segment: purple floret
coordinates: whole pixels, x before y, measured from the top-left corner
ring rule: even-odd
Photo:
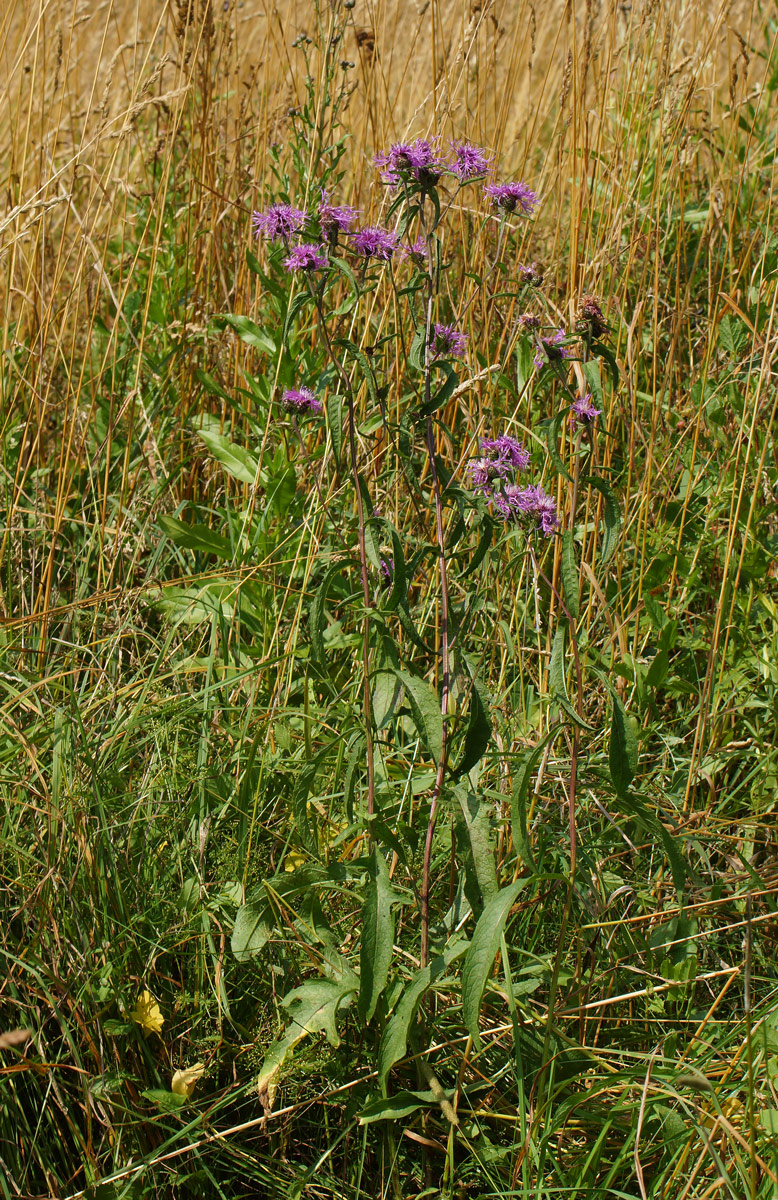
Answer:
[[[506,519],[526,516],[535,519],[537,528],[548,537],[557,530],[560,522],[555,502],[540,486],[536,485],[520,488],[514,484],[509,484],[504,487],[502,495],[495,498],[495,504]]]
[[[483,191],[491,200],[494,206],[511,213],[518,211],[522,215],[527,216],[531,214],[538,202],[537,194],[522,182],[510,182],[501,184],[486,184]]]
[[[332,243],[336,242],[339,233],[348,233],[359,216],[359,210],[347,205],[338,206],[330,204],[328,193],[322,189],[322,198],[317,210],[322,234]]]
[[[282,406],[286,411],[297,415],[310,414],[320,414],[323,409],[322,403],[311,389],[304,387],[298,389],[286,389],[283,393],[281,401]]]
[[[452,325],[435,324],[430,344],[430,350],[433,357],[462,357],[465,353],[468,335],[458,330]]]
[[[365,227],[351,235],[353,250],[367,258],[375,258],[385,261],[390,261],[398,247],[398,237],[395,232],[386,230],[380,227]]]
[[[571,422],[586,426],[591,424],[602,411],[593,405],[591,393],[578,394],[571,408]]]
[[[564,328],[562,326],[551,335],[541,336],[539,340],[540,344],[533,360],[535,366],[540,370],[547,362],[564,361],[570,357],[570,350],[563,344],[566,336]]]
[[[422,268],[426,267],[428,259],[428,252],[426,242],[424,238],[420,237],[413,244],[401,247],[402,258],[411,260],[415,266]]]
[[[264,236],[271,240],[287,240],[302,229],[307,220],[306,212],[286,204],[274,204],[265,212],[254,212],[252,217],[255,232],[257,236]]]
[[[374,163],[383,170],[383,180],[395,188],[404,182],[416,181],[423,187],[433,187],[438,181],[446,168],[446,163],[439,157],[436,142],[419,138],[410,143],[397,143],[392,145],[389,151],[376,155]]]
[[[323,246],[311,243],[300,243],[292,248],[288,257],[284,260],[284,264],[290,272],[299,271],[309,272],[326,268],[329,263]]]
[[[481,439],[481,447],[485,454],[492,454],[497,456],[498,461],[502,462],[519,471],[526,469],[530,460],[530,455],[521,442],[507,434],[503,434],[494,439]]]
[[[451,143],[454,154],[453,160],[449,164],[449,170],[463,183],[480,177],[489,173],[490,165],[494,157],[481,148],[467,141]]]
[[[507,476],[509,469],[508,461],[483,458],[470,460],[466,468],[470,475],[471,485],[474,491],[482,494],[489,499],[493,498],[492,486],[496,480],[504,480]]]

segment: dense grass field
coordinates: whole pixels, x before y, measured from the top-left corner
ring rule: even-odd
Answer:
[[[518,0],[81,1],[12,0],[0,15],[0,488],[0,1196],[68,1200],[173,1197],[386,1200],[775,1200],[778,1196],[778,458],[775,433],[778,402],[778,12],[773,4],[695,0]],[[321,212],[322,194],[360,214]],[[465,169],[463,142],[486,154]]]

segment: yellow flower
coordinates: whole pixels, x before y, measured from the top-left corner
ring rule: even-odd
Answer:
[[[172,1077],[171,1090],[175,1094],[190,1098],[197,1082],[203,1076],[205,1069],[204,1063],[198,1062],[191,1067],[181,1070],[177,1070]]]
[[[150,991],[144,989],[138,998],[135,1008],[131,1011],[130,1016],[146,1032],[160,1033],[164,1024],[164,1020],[158,1003]]]

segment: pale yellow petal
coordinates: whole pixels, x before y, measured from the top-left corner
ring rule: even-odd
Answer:
[[[188,1068],[181,1070],[177,1070],[172,1077],[171,1087],[171,1091],[176,1094],[190,1098],[197,1082],[203,1076],[205,1069],[204,1063],[199,1062]]]
[[[146,1031],[160,1033],[165,1023],[158,1002],[150,991],[144,989],[139,996],[135,1008],[130,1012],[130,1017]]]

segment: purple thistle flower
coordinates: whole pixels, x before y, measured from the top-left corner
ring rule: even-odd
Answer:
[[[386,230],[380,227],[370,226],[359,230],[351,235],[353,250],[367,258],[375,258],[385,261],[390,261],[398,246],[398,236],[395,232]]]
[[[534,261],[527,266],[519,266],[518,271],[523,283],[530,286],[541,287],[544,280],[544,269],[540,263]]]
[[[507,476],[510,464],[505,460],[496,460],[488,458],[471,459],[466,468],[470,475],[472,489],[492,500],[493,496],[492,486],[496,480],[504,480]]]
[[[507,484],[501,497],[495,497],[495,505],[506,519],[526,516],[535,519],[537,528],[546,536],[550,536],[558,529],[560,521],[555,502],[539,485],[530,485],[523,489],[514,484]]]
[[[517,317],[517,324],[520,330],[524,332],[533,332],[538,330],[541,326],[541,321],[539,316],[530,312],[525,312]]]
[[[487,174],[494,156],[487,154],[485,150],[467,141],[451,143],[454,153],[454,158],[449,164],[449,170],[459,179],[462,184]]]
[[[494,439],[481,439],[481,447],[485,454],[493,454],[497,456],[498,461],[502,462],[519,471],[526,469],[530,460],[530,455],[521,442],[507,434],[503,434]]]
[[[285,411],[298,415],[311,414],[320,414],[323,409],[322,403],[311,389],[303,387],[299,389],[287,389],[283,392],[281,403]]]
[[[586,426],[592,424],[596,418],[603,411],[593,406],[591,393],[586,393],[582,394],[578,394],[571,408],[570,419],[572,424],[580,424]]]
[[[444,325],[436,323],[430,343],[430,350],[433,357],[462,357],[465,352],[468,335],[458,330],[452,325]]]
[[[274,204],[265,212],[254,212],[252,219],[256,236],[264,236],[271,240],[287,240],[302,229],[307,220],[306,212],[286,204]]]
[[[348,233],[359,215],[359,210],[348,205],[338,206],[330,204],[328,193],[322,188],[321,201],[317,209],[322,234],[332,244],[336,244],[339,233]]]
[[[486,184],[483,191],[491,200],[494,206],[511,213],[518,211],[521,215],[529,216],[539,201],[535,192],[522,182],[510,182],[501,184]]]
[[[564,328],[561,327],[552,334],[540,337],[537,351],[533,359],[534,365],[539,369],[549,362],[567,360],[570,356],[570,351],[563,344],[566,335]]]
[[[419,138],[411,143],[397,143],[392,145],[389,151],[376,155],[374,161],[376,166],[383,169],[383,179],[393,187],[397,187],[403,182],[414,180],[424,188],[429,188],[435,185],[446,168],[446,163],[438,157],[436,140],[432,142]]]
[[[428,252],[426,242],[424,238],[420,237],[411,245],[401,246],[401,254],[404,259],[410,259],[414,265],[420,268],[425,268],[428,260]]]
[[[287,258],[283,260],[285,266],[290,272],[299,271],[307,272],[327,268],[328,262],[324,247],[311,243],[300,243],[292,248]]]

